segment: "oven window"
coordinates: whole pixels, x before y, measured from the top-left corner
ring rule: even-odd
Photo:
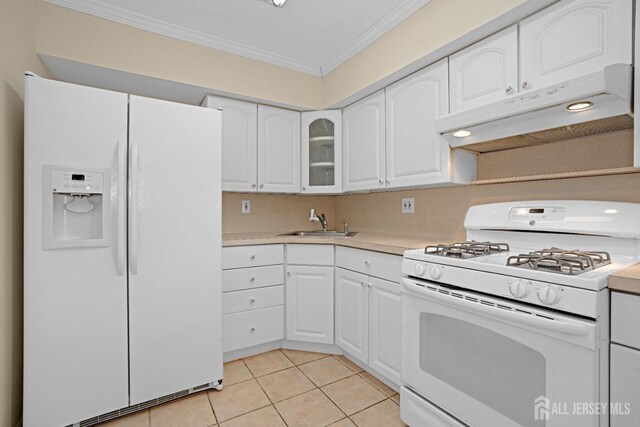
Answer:
[[[430,375],[437,378],[523,426],[544,426],[546,422],[534,420],[534,399],[542,395],[546,395],[546,363],[542,354],[514,340],[482,327],[450,317],[428,313],[420,313],[420,368]]]

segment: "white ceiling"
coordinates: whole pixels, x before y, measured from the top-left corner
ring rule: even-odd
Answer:
[[[428,2],[430,0],[288,0],[284,7],[276,7],[268,0],[44,0],[51,3],[165,35],[252,58],[317,76],[325,75],[349,59]]]

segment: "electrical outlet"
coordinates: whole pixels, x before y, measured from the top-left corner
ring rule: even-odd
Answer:
[[[250,204],[250,200],[242,200],[242,212],[243,214],[247,214],[251,212]]]
[[[414,198],[412,197],[410,198],[402,198],[402,213],[404,214],[415,213],[414,206]]]

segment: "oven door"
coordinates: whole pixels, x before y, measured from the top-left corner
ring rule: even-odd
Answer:
[[[404,278],[402,288],[402,360],[401,373],[403,382],[426,399],[471,426],[503,427],[514,426],[598,426],[599,416],[575,414],[576,410],[585,413],[583,404],[592,404],[599,401],[599,361],[597,323],[591,321],[476,293],[445,288],[433,283]]]

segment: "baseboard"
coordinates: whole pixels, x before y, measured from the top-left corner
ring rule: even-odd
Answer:
[[[352,362],[357,365],[362,369],[391,388],[399,394],[401,385],[396,383],[395,381],[391,380],[384,375],[379,372],[371,367],[363,363],[359,360],[347,352],[344,352],[344,356]]]
[[[285,349],[313,352],[330,354],[337,355],[343,355],[343,350],[339,347],[333,344],[326,344],[303,342],[287,340],[283,340],[281,343],[281,347]]]
[[[254,346],[224,353],[223,356],[223,360],[225,363],[231,361],[248,357],[258,354],[282,348],[281,344],[281,340],[272,342],[261,344]]]

